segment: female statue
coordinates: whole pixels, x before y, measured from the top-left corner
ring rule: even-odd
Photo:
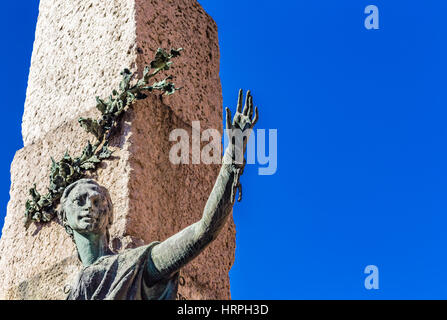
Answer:
[[[245,164],[243,157],[248,139],[238,139],[238,135],[246,136],[254,126],[258,118],[257,108],[253,109],[253,100],[251,94],[247,92],[244,108],[242,108],[243,97],[240,89],[236,113],[232,122],[230,110],[226,107],[226,126],[231,138],[229,145],[225,151],[220,172],[204,209],[202,218],[198,221],[162,242],[154,242],[148,245],[126,250],[119,254],[112,253],[108,247],[108,229],[112,220],[112,203],[107,190],[92,179],[81,179],[68,186],[62,195],[61,202],[60,220],[76,244],[78,254],[83,266],[66,299],[81,300],[102,300],[107,299],[116,300],[121,299],[132,300],[175,299],[178,285],[178,271],[197,256],[216,238],[224,225],[232,208],[236,191],[240,187],[239,180]]]

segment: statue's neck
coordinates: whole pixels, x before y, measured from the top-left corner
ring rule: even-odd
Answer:
[[[78,253],[82,263],[85,266],[91,265],[93,263],[99,258],[107,254],[109,250],[108,251],[107,239],[105,235],[99,234],[81,234],[73,230],[74,238],[77,247]]]

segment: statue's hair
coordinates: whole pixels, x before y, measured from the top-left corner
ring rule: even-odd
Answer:
[[[70,192],[78,185],[83,184],[94,185],[102,193],[106,196],[109,218],[109,222],[107,226],[107,235],[106,237],[109,241],[109,236],[108,227],[112,224],[113,216],[113,206],[108,190],[104,187],[100,185],[93,179],[89,179],[83,178],[85,179],[80,179],[66,187],[61,197],[60,202],[60,209],[58,212],[58,217],[63,226],[73,240],[73,229],[69,226],[66,215],[65,208]]]

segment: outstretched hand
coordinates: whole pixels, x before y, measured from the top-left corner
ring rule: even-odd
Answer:
[[[251,131],[258,120],[258,111],[257,107],[253,108],[253,99],[249,90],[247,92],[244,107],[242,110],[243,96],[242,88],[239,92],[236,112],[232,122],[231,119],[231,113],[228,107],[226,110],[226,131],[229,138],[229,145],[225,153],[223,162],[227,164],[233,164],[234,177],[231,189],[231,203],[234,203],[236,192],[239,191],[238,201],[241,201],[242,197],[242,186],[240,182],[240,177],[243,172],[245,163],[244,156],[248,141]]]
[[[250,90],[247,91],[244,108],[242,110],[243,95],[243,91],[241,88],[239,91],[236,113],[232,122],[231,121],[231,111],[227,106],[226,111],[226,126],[228,130],[235,129],[240,129],[242,132],[248,129],[252,129],[256,123],[258,119],[258,110],[255,106],[255,115],[253,119],[251,119],[253,116],[253,98],[251,94]]]
[[[239,139],[243,139],[243,143],[242,156],[245,151],[247,145],[248,137],[251,130],[254,126],[258,120],[258,111],[257,107],[253,108],[253,98],[249,89],[247,92],[244,107],[242,110],[243,96],[243,91],[241,88],[239,92],[236,112],[234,116],[233,121],[231,121],[231,112],[229,108],[226,108],[226,127],[227,133],[231,139],[230,140],[231,146],[237,150],[240,148],[237,144],[239,134],[243,134]],[[252,116],[254,111],[254,117]],[[233,151],[233,155],[235,154]]]

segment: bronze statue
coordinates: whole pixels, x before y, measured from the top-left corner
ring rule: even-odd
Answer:
[[[253,98],[248,90],[244,107],[242,109],[243,97],[240,89],[238,99],[236,114],[231,122],[231,112],[226,108],[226,130],[232,138],[225,152],[219,174],[204,209],[202,218],[198,221],[162,242],[156,242],[115,254],[108,249],[108,228],[112,222],[112,203],[107,190],[91,179],[81,179],[71,184],[65,189],[61,199],[60,219],[75,243],[83,266],[66,299],[80,300],[127,299],[132,300],[175,299],[178,286],[178,271],[202,252],[218,235],[231,211],[237,189],[241,192],[239,180],[245,164],[243,157],[248,139],[234,139],[235,135],[249,132],[258,120],[258,109],[253,107]]]

